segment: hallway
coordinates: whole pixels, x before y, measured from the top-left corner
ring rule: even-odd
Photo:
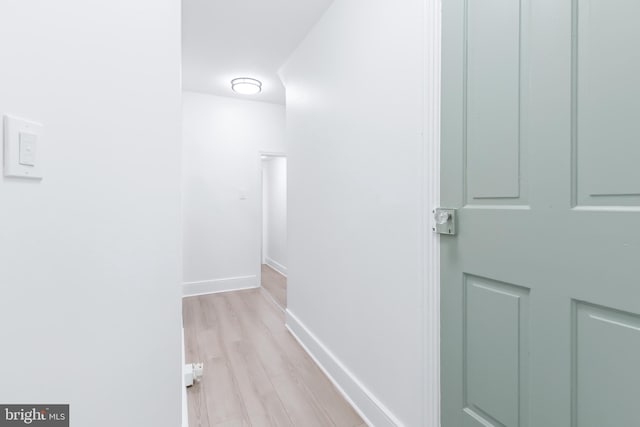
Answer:
[[[363,421],[286,329],[284,325],[284,315],[261,289],[187,297],[183,303],[186,352],[187,363],[202,361],[205,365],[204,377],[201,382],[188,389],[188,407],[190,427],[235,426],[247,425],[260,426],[366,426]]]
[[[640,265],[640,24],[640,0],[269,0],[115,0],[0,0],[0,321],[5,349],[0,357],[0,427],[218,427],[223,426],[424,427],[640,427]]]

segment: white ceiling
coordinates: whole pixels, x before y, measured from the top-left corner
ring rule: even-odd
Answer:
[[[185,90],[284,104],[284,89],[276,72],[305,36],[333,0],[183,0],[182,10],[183,86]],[[255,95],[240,95],[232,92],[230,82],[235,77],[250,77],[260,79],[263,84],[262,93]]]

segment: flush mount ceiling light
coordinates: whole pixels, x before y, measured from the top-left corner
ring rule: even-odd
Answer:
[[[252,78],[242,77],[244,78],[236,78],[231,81],[232,90],[237,93],[242,94],[249,95],[256,94],[261,92],[262,84],[260,81]]]

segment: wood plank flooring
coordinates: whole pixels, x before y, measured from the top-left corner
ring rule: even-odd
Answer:
[[[261,267],[262,277],[262,287],[266,289],[280,307],[284,310],[287,306],[287,296],[286,292],[287,282],[287,278],[264,263]]]
[[[269,300],[262,289],[190,297],[183,299],[183,314],[187,363],[204,361],[204,376],[201,382],[187,389],[190,427],[245,426],[344,427],[365,426],[364,422],[344,399],[284,326],[284,313]]]

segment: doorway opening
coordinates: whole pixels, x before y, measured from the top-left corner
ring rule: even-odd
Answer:
[[[268,295],[282,310],[286,309],[287,301],[287,157],[281,153],[260,153],[262,180],[261,250],[260,265],[260,285]]]

